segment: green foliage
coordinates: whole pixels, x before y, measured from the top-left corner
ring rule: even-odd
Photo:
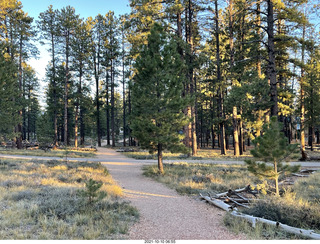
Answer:
[[[263,135],[258,137],[253,141],[255,148],[251,152],[254,158],[253,160],[247,160],[245,161],[248,167],[248,170],[256,175],[266,178],[275,180],[276,190],[276,194],[278,194],[278,179],[280,175],[289,172],[295,172],[299,170],[300,166],[291,166],[287,164],[285,165],[281,163],[288,158],[291,154],[297,151],[297,144],[289,144],[287,139],[281,131],[282,127],[278,122],[276,117],[272,117],[270,123],[263,126]]]
[[[79,190],[79,195],[85,199],[86,199],[88,205],[91,206],[96,203],[100,202],[101,200],[107,196],[107,193],[103,191],[99,191],[103,184],[102,182],[98,182],[92,179],[88,179],[90,180],[86,182],[85,187],[86,185],[86,190]]]
[[[177,46],[176,41],[163,31],[163,27],[156,23],[152,28],[151,33],[148,37],[148,44],[143,46],[143,50],[136,62],[135,67],[137,71],[134,80],[132,87],[132,100],[134,109],[131,119],[131,127],[133,131],[133,135],[138,139],[142,147],[149,150],[151,153],[156,151],[160,143],[164,151],[166,149],[172,152],[186,152],[186,149],[182,143],[183,136],[179,133],[188,120],[182,111],[191,100],[188,98],[182,97],[183,85],[185,78],[185,66],[177,50]]]
[[[17,98],[19,93],[18,88],[18,84],[16,74],[17,70],[15,65],[4,53],[4,47],[0,42],[0,139],[13,139],[16,135],[14,131],[14,127],[20,120],[18,113],[20,107],[17,102],[16,98]]]

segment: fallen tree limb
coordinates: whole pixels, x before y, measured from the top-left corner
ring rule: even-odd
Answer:
[[[305,170],[301,170],[300,173],[313,173],[317,171],[317,169],[303,169]]]
[[[219,208],[228,212],[233,210],[236,209],[220,200],[216,199],[211,199],[211,198],[207,196],[202,196],[204,195],[200,194],[201,197],[210,203]]]
[[[270,225],[275,226],[288,232],[291,233],[299,235],[313,239],[320,240],[320,234],[316,233],[312,230],[307,230],[289,226],[278,222],[258,217],[251,216],[249,215],[245,215],[238,212],[237,208],[234,208],[220,200],[216,199],[211,199],[210,197],[201,195],[200,193],[200,196],[208,202],[219,208],[231,213],[231,215],[237,217],[245,219],[253,225],[251,226],[255,228],[257,222],[258,223],[259,222]]]
[[[240,189],[235,190],[232,192],[238,193],[245,192],[243,191],[248,191],[250,189],[250,185],[249,185],[245,187]],[[217,198],[221,197],[226,196],[230,193],[230,189],[229,191],[217,194],[214,196]]]
[[[303,175],[295,173],[292,173],[293,176],[302,177],[309,177],[309,175]]]
[[[235,200],[228,197],[227,196],[227,200],[228,200],[239,206],[244,207],[249,209],[249,207],[245,205],[240,203]]]
[[[253,227],[255,228],[256,223],[260,222],[266,224],[271,225],[284,230],[290,233],[296,234],[299,235],[313,239],[320,240],[320,234],[316,233],[312,230],[307,230],[290,226],[274,221],[269,220],[262,218],[242,214],[236,211],[232,211],[234,212],[231,212],[231,215],[245,219],[252,224]]]

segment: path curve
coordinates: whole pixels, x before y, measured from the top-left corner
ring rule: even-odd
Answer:
[[[236,235],[228,230],[223,224],[223,220],[224,212],[203,202],[195,200],[189,197],[180,195],[175,191],[142,175],[142,171],[143,161],[129,159],[114,150],[105,148],[98,148],[97,157],[107,168],[112,176],[123,189],[125,194],[125,199],[129,200],[140,212],[140,221],[133,226],[129,232],[129,239],[134,240],[152,240],[156,239],[175,240],[212,240],[217,239],[222,240],[241,239],[245,239],[245,235]]]

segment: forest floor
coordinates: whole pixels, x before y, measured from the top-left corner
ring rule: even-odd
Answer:
[[[123,189],[126,199],[140,211],[140,221],[130,229],[128,238],[132,240],[135,239],[152,240],[156,239],[167,240],[209,240],[218,239],[222,240],[241,239],[246,239],[246,236],[241,234],[237,235],[231,232],[224,226],[223,222],[224,212],[205,203],[186,196],[179,195],[175,190],[171,189],[160,183],[150,179],[142,175],[142,168],[145,162],[138,160],[128,158],[117,152],[111,149],[105,148],[98,148],[97,157],[103,165],[105,165],[112,176]]]
[[[225,240],[236,239],[248,239],[244,234],[237,235],[231,232],[223,223],[224,212],[198,200],[191,197],[179,195],[175,190],[171,189],[160,183],[146,177],[142,175],[142,169],[144,165],[154,165],[157,160],[137,160],[126,156],[111,149],[99,147],[95,158],[72,158],[68,157],[68,161],[87,161],[100,162],[107,167],[112,176],[122,188],[125,194],[125,200],[130,200],[131,204],[139,210],[140,214],[140,221],[130,229],[128,239],[142,239],[146,240],[155,239],[176,240],[185,239],[189,240],[200,239],[206,240],[219,239]],[[197,160],[181,159],[164,160],[165,163],[180,162],[222,164],[221,160],[212,160],[205,160],[201,159]],[[50,159],[63,160],[58,157],[50,157],[15,155],[0,155],[0,158],[16,158],[20,159],[25,158],[43,160],[50,160]],[[302,167],[313,167],[320,168],[320,162],[290,162],[293,164],[301,164]],[[243,164],[244,162],[240,160],[229,160],[224,160],[223,164]]]

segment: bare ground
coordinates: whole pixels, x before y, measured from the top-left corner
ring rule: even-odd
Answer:
[[[180,195],[173,190],[168,188],[164,185],[147,178],[142,175],[142,167],[144,163],[138,160],[127,158],[111,149],[103,148],[98,148],[98,158],[108,169],[112,176],[124,190],[125,198],[140,211],[140,221],[130,228],[128,240],[148,240],[152,239],[179,240],[231,240],[246,239],[245,235],[237,235],[231,232],[224,226],[223,221],[224,212],[207,204],[189,197]]]

